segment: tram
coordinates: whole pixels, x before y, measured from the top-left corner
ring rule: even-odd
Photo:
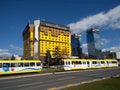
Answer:
[[[62,59],[62,68],[65,70],[72,70],[85,69],[100,68],[116,67],[118,67],[118,61],[116,60],[111,59],[101,60],[97,60],[83,59]]]
[[[42,64],[40,60],[0,60],[0,75],[9,74],[21,73],[36,72],[40,72],[42,69]]]

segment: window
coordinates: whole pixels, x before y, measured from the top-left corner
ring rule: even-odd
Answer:
[[[35,64],[36,63],[32,62],[31,61],[30,66],[35,66]]]
[[[66,61],[66,65],[70,65],[70,61]]]
[[[2,68],[2,63],[0,63],[0,68]]]
[[[29,63],[24,63],[25,68],[26,67],[29,67]]]
[[[9,67],[10,65],[10,63],[3,63],[3,67]]]
[[[102,61],[101,60],[101,64],[104,64],[106,62]]]
[[[68,65],[70,65],[70,61],[68,61]]]
[[[17,65],[17,63],[11,63],[11,67],[16,67]]]
[[[78,61],[74,62],[77,64],[78,64]]]
[[[83,62],[83,64],[86,64],[86,62]]]
[[[116,61],[112,61],[113,65],[114,64],[118,63]]]
[[[40,66],[40,63],[39,62],[35,63],[38,65],[36,66]]]
[[[72,64],[75,64],[74,60],[73,62],[72,60]]]
[[[18,67],[23,67],[23,63],[18,63]]]
[[[97,62],[95,61],[93,61],[92,64],[97,64]]]
[[[89,64],[89,61],[87,61],[87,64]]]
[[[78,64],[81,64],[81,61],[78,61]]]

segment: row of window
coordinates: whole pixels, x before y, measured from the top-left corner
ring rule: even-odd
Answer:
[[[45,51],[45,53],[47,49],[48,50],[55,51],[57,49],[53,47],[55,46],[49,46],[51,47],[45,46],[44,47],[40,47],[40,51]],[[70,51],[70,48],[68,47],[66,48],[60,48],[59,50],[63,52],[63,50],[66,51]]]
[[[27,62],[25,63],[0,63],[0,68],[5,67],[24,67],[37,66],[41,66],[41,63],[37,62],[38,63],[30,62],[31,63]]]
[[[46,27],[41,27],[40,30],[45,32],[46,33],[49,31],[51,31],[51,33],[55,33],[59,34],[60,33],[64,33],[65,35],[70,33],[68,32],[67,32],[61,29],[58,29]]]
[[[67,61],[63,63],[67,65],[74,64],[72,65],[77,64],[89,64],[89,61],[85,62],[78,61],[74,61],[70,62],[71,61]],[[97,63],[105,64],[105,62],[103,61],[99,62],[95,61],[92,61],[92,64],[99,64]],[[113,61],[111,62],[106,62],[109,63],[116,64],[118,62]]]
[[[89,64],[89,61],[85,62],[77,61],[72,61],[71,63],[72,65],[77,64],[87,64],[85,63]],[[67,62],[63,62],[65,63],[63,64],[70,65],[70,61],[65,61]]]
[[[40,39],[50,40],[54,41],[58,41],[67,42],[69,41],[69,38],[65,39],[66,38],[60,38],[48,37],[41,37]]]

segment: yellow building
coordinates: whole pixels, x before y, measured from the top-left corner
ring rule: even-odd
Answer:
[[[44,21],[36,20],[35,19],[34,24],[28,24],[23,32],[24,49],[24,58],[27,59],[38,59],[45,60],[47,50],[49,50],[52,57],[53,59],[58,51],[60,56],[67,57],[71,56],[71,34],[69,28],[70,27],[65,26],[52,23]]]

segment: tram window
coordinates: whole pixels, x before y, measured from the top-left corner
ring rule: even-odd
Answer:
[[[97,64],[100,64],[100,62],[97,62]]]
[[[101,61],[101,64],[104,64],[104,61]]]
[[[16,67],[15,63],[11,63],[11,66],[9,67]]]
[[[72,64],[74,64],[74,61],[72,61]]]
[[[81,61],[78,61],[78,64],[81,64]]]
[[[66,62],[66,65],[68,65],[68,62]]]
[[[3,63],[3,67],[9,67],[10,65],[10,63]]]
[[[66,66],[67,64],[67,62],[65,61]]]
[[[70,61],[68,61],[68,65],[70,65]]]
[[[23,63],[18,63],[18,67],[23,67]]]
[[[77,64],[78,64],[78,61],[74,62]]]
[[[66,61],[66,66],[68,64]]]
[[[40,63],[39,62],[35,63],[38,65],[36,66],[40,66]]]
[[[89,64],[89,61],[87,61],[87,64]]]
[[[95,61],[93,61],[92,64],[97,64],[97,62]]]
[[[2,68],[2,63],[0,63],[0,68]]]
[[[35,66],[35,64],[36,63],[32,62],[31,61],[30,66]]]
[[[114,64],[118,62],[112,61],[113,64],[114,62]]]
[[[86,62],[83,62],[83,64],[86,64]]]
[[[24,63],[25,68],[26,67],[29,67],[29,63]]]
[[[23,67],[24,66],[23,63],[20,63],[20,66]]]

